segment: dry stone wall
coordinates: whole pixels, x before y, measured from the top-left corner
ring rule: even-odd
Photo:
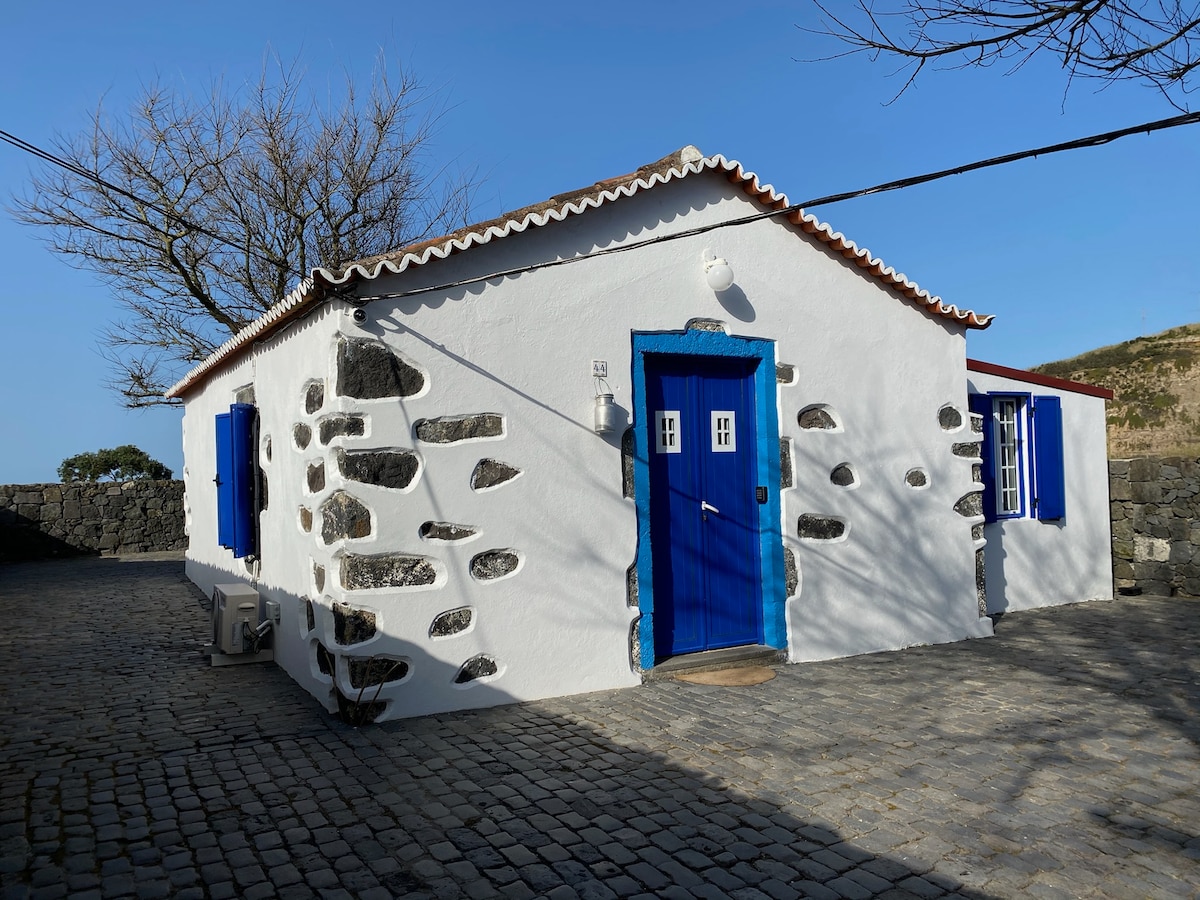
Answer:
[[[0,485],[0,563],[67,556],[178,550],[187,549],[183,507],[183,481],[136,480],[123,483],[102,482],[91,483]]]
[[[1200,597],[1200,460],[1187,458],[1142,458],[1109,461],[1114,577],[1117,593]]]

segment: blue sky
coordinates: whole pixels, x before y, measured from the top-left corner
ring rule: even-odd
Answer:
[[[336,84],[346,71],[366,79],[380,49],[439,91],[446,110],[434,149],[439,159],[479,171],[478,219],[636,168],[686,144],[734,158],[797,201],[1172,115],[1176,112],[1149,88],[1079,82],[1064,96],[1064,76],[1054,59],[1039,60],[1010,75],[1001,69],[928,72],[889,106],[902,83],[893,63],[858,57],[816,63],[797,62],[838,49],[798,28],[817,21],[808,2],[609,2],[602,4],[460,2],[439,6],[361,1],[347,8],[293,0],[277,2],[15,4],[5,12],[6,40],[0,127],[38,145],[81,129],[101,98],[116,113],[151,80],[202,93],[217,78],[234,85],[258,78],[267,52],[301,60],[313,85]],[[823,220],[948,302],[998,316],[991,328],[968,338],[970,355],[1021,368],[1200,319],[1198,125],[814,209]],[[109,376],[96,339],[117,309],[105,284],[49,254],[36,232],[0,216],[0,302],[4,339],[0,362],[0,483],[53,481],[59,461],[78,452],[133,442],[181,474],[179,410],[126,411],[105,384]],[[0,146],[0,193],[20,191],[33,163],[15,150]]]

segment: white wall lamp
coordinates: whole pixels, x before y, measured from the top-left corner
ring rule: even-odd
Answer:
[[[734,274],[727,261],[723,258],[714,256],[711,251],[706,249],[703,254],[702,259],[707,284],[715,292],[720,293],[731,287],[734,281]]]

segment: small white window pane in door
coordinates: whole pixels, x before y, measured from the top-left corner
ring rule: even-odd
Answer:
[[[735,412],[727,410],[712,410],[711,415],[711,448],[713,453],[723,453],[736,452]]]
[[[655,448],[657,453],[681,453],[679,423],[680,425],[680,411],[655,411]]]
[[[1016,399],[996,399],[997,466],[999,514],[1016,514],[1021,512],[1019,443],[1018,422],[1018,403]]]

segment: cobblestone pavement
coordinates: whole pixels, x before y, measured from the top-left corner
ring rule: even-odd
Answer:
[[[103,560],[0,566],[0,894],[4,897],[625,897],[1195,896],[1200,879],[1198,604],[1184,600],[1130,599],[1006,616],[995,638],[779,669],[778,678],[760,686],[728,688],[665,682],[630,690],[352,729],[334,720],[272,664],[212,669],[198,653],[206,622],[178,560]]]

